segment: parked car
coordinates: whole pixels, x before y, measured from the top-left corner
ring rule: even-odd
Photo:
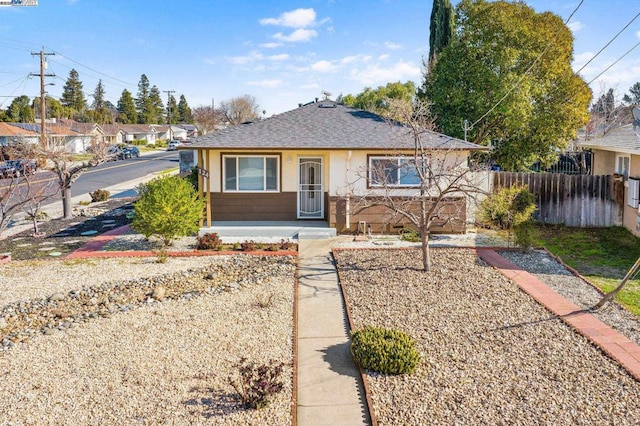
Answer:
[[[177,150],[178,147],[183,145],[181,141],[175,140],[171,140],[168,144],[167,151],[173,151]]]
[[[131,145],[127,145],[122,148],[124,158],[137,158],[140,156],[140,152],[138,148],[138,147]]]
[[[10,160],[0,163],[0,177],[5,178],[10,178],[24,176],[33,174],[37,170],[37,166],[35,161],[26,159],[17,159],[13,160]]]
[[[120,146],[114,145],[112,146],[111,146],[107,149],[106,154],[107,161],[114,161],[125,158],[123,149]]]

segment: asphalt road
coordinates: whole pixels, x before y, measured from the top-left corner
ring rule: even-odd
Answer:
[[[115,161],[101,164],[95,168],[91,168],[84,172],[72,186],[72,196],[80,195],[108,187],[113,185],[142,177],[152,173],[178,167],[179,165],[179,155],[177,151],[167,152],[163,151],[159,151],[135,158]]]
[[[85,194],[93,191],[140,178],[152,173],[179,167],[179,156],[178,152],[159,151],[143,155],[138,158],[120,160],[101,164],[82,173],[72,186],[72,197]],[[23,195],[27,193],[36,194],[56,194],[52,197],[41,203],[47,205],[58,202],[61,197],[57,189],[58,185],[57,180],[52,172],[38,172],[29,179],[29,184],[21,183],[18,188]],[[10,184],[10,179],[0,180],[0,189]]]

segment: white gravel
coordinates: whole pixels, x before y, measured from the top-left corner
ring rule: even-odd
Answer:
[[[183,425],[216,424],[262,424],[291,425],[293,298],[294,273],[291,268],[289,275],[271,277],[253,285],[241,286],[236,290],[204,295],[186,300],[166,300],[161,303],[153,301],[141,307],[84,323],[63,332],[34,336],[28,343],[16,344],[11,350],[0,353],[0,425],[107,425],[160,424]],[[166,264],[157,264],[151,259],[117,259],[65,262],[56,261],[25,263],[16,262],[0,269],[0,278],[3,284],[2,303],[26,297],[41,296],[120,278],[149,276],[218,260],[205,258],[172,259]],[[247,410],[241,407],[235,391],[228,381],[230,377],[237,378],[236,362],[243,356],[258,363],[266,363],[272,359],[287,364],[282,377],[286,388],[263,410]],[[5,284],[19,277],[23,278],[12,286],[17,294],[12,294]]]
[[[414,375],[391,376],[367,373],[376,417],[381,425],[409,424],[414,425],[441,424],[470,425],[482,424],[633,425],[640,419],[640,384],[586,339],[556,318],[497,271],[480,261],[472,251],[460,249],[437,249],[432,251],[433,269],[428,273],[422,272],[419,250],[342,250],[335,255],[356,328],[373,325],[404,330],[415,339],[424,360]]]

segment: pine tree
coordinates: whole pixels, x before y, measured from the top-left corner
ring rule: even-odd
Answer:
[[[174,96],[170,94],[168,101],[166,112],[166,122],[170,124],[177,124],[180,119],[176,100]]]
[[[94,99],[91,107],[93,110],[92,116],[94,121],[98,123],[103,124],[111,121],[110,118],[111,118],[106,106],[105,99],[105,91],[104,86],[101,79],[100,79],[94,91],[93,96]]]
[[[164,122],[164,105],[161,98],[160,90],[154,85],[151,89],[150,92],[148,107],[148,117],[149,121],[145,122],[145,124],[158,124]]]
[[[194,122],[193,115],[191,110],[184,95],[181,95],[178,105],[178,112],[179,120],[178,122],[182,123],[191,124]]]
[[[72,117],[77,113],[84,114],[87,106],[83,91],[83,85],[79,78],[78,72],[74,69],[69,72],[69,76],[65,84],[61,98],[61,103],[67,110],[67,116]]]
[[[117,105],[117,110],[118,114],[117,121],[123,124],[133,124],[137,123],[137,115],[136,106],[133,98],[131,93],[126,89],[124,89],[120,98]]]
[[[149,81],[146,75],[142,73],[140,80],[138,84],[138,91],[137,96],[135,100],[135,104],[137,113],[137,122],[140,124],[145,124],[149,122],[145,121],[148,119],[148,108],[150,92],[150,86]]]
[[[631,86],[629,90],[630,94],[625,94],[622,100],[628,104],[631,104],[640,105],[640,82],[636,82],[633,86]]]

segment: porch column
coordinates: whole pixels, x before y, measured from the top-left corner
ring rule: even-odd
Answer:
[[[204,178],[199,171],[200,169],[204,168],[204,150],[199,149],[195,152],[197,152],[197,159],[198,187],[198,194],[201,199],[205,199],[204,194]],[[199,227],[203,227],[204,223],[204,217],[201,216],[199,223]],[[207,213],[209,209],[208,201],[205,206]]]
[[[205,180],[206,204],[206,222],[208,227],[212,227],[212,223],[211,200],[210,201],[211,194],[211,178],[212,172],[209,152],[206,150],[204,150],[204,165],[205,169],[208,173],[208,177]]]

